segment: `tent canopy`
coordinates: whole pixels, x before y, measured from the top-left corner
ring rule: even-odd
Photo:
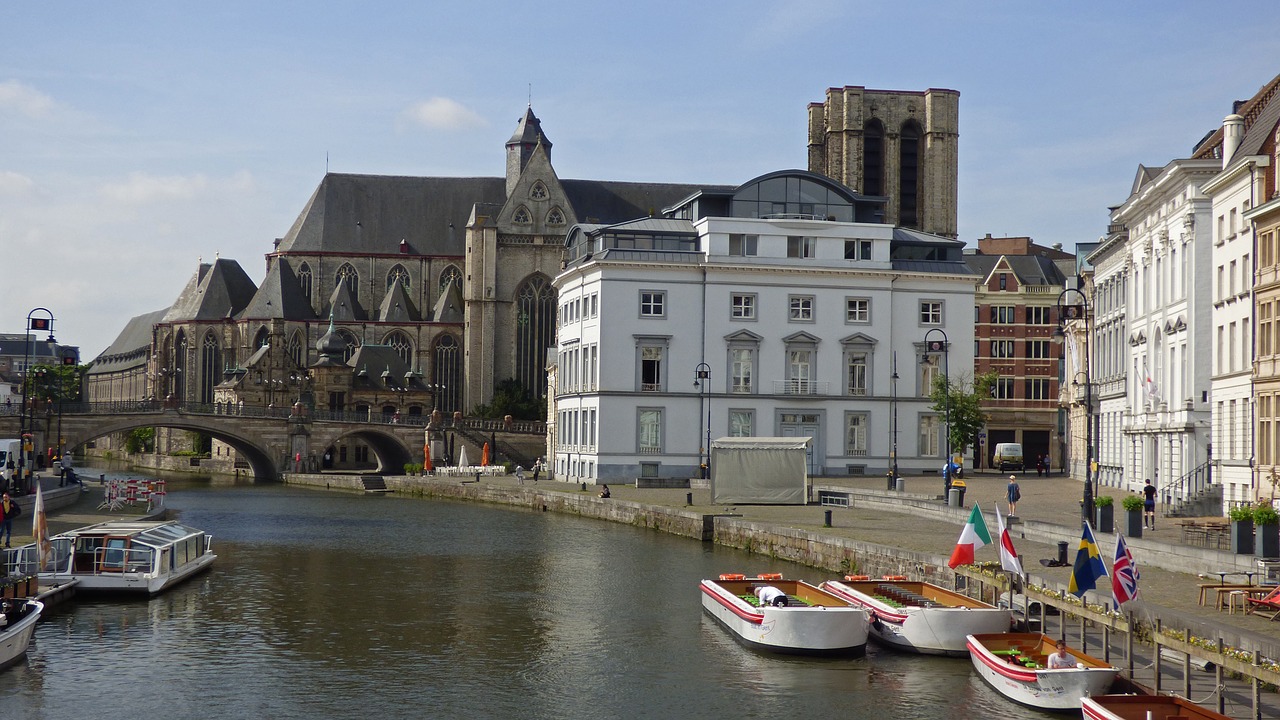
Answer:
[[[713,503],[765,504],[807,504],[808,495],[807,450],[813,439],[808,437],[727,437],[717,439],[711,444],[712,461],[711,486]]]

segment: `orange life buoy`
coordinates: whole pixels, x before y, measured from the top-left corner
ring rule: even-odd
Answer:
[[[897,581],[901,581],[906,580],[906,577],[902,575],[885,575],[881,577],[884,580]]]
[[[757,575],[757,579],[764,580],[783,580],[783,573],[761,573]]]
[[[740,573],[736,574],[729,573],[719,574],[719,579],[723,581],[741,580],[745,580],[745,575]]]
[[[844,578],[847,581],[866,581],[871,578],[867,575],[845,575]]]

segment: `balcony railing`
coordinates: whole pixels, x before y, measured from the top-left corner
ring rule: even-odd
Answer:
[[[792,380],[773,381],[773,390],[774,394],[797,395],[828,395],[830,383],[792,379]]]

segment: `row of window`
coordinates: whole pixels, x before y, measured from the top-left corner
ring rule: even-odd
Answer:
[[[598,317],[599,307],[598,293],[593,293],[588,296],[578,297],[561,304],[559,315],[559,325],[563,327],[568,324]]]
[[[559,207],[553,207],[547,214],[545,218],[545,223],[550,226],[561,226],[566,223],[565,214]],[[526,225],[532,224],[532,216],[531,212],[527,207],[522,205],[516,209],[512,217],[514,224]]]
[[[1030,359],[1052,359],[1050,340],[1034,339],[1022,341],[1024,348],[1024,357]],[[1019,342],[1012,339],[996,339],[989,342],[990,353],[988,357],[1005,359],[1018,357],[1016,349]],[[975,357],[982,357],[981,348],[981,341],[974,340]]]
[[[990,306],[988,315],[990,323],[1004,325],[1022,324],[1033,325],[1048,325],[1054,323],[1052,315],[1053,307],[1032,306],[1025,308],[1026,321],[1020,322],[1016,319],[1016,306],[994,306]],[[975,323],[982,323],[982,306],[975,306]]]
[[[759,317],[759,298],[757,293],[732,293],[730,299],[730,319],[742,321],[756,321]],[[789,295],[787,305],[787,321],[812,323],[816,321],[816,295]],[[639,297],[639,314],[641,318],[661,319],[667,316],[666,292],[656,290],[641,290]],[[844,322],[851,324],[866,324],[871,322],[871,299],[863,297],[848,297],[844,299]],[[943,300],[921,300],[918,307],[918,323],[923,326],[941,326],[943,322]]]
[[[335,287],[345,284],[348,291],[355,300],[359,300],[360,291],[359,272],[349,263],[343,263],[335,273]],[[462,273],[456,266],[448,265],[440,272],[438,284],[439,292],[443,295],[454,283],[461,289]],[[313,273],[308,263],[302,262],[296,272],[300,289],[306,299],[311,300],[314,287]],[[388,271],[386,278],[386,287],[388,291],[397,283],[401,283],[407,291],[411,286],[411,275],[404,266],[397,264]]]
[[[787,236],[786,240],[787,246],[786,257],[803,259],[816,257],[817,247],[819,238],[811,236]],[[758,255],[759,236],[754,234],[729,234],[729,256],[754,256]],[[843,257],[847,260],[872,260],[873,242],[868,239],[843,239]]]

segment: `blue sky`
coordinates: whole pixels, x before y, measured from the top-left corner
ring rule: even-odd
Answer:
[[[225,2],[192,8],[176,3],[26,3],[0,10],[0,329],[20,333],[30,308],[51,308],[60,342],[80,345],[86,361],[108,347],[129,317],[169,306],[202,259],[235,258],[257,282],[273,239],[284,235],[326,170],[372,174],[498,176],[504,172],[503,146],[530,98],[554,146],[553,163],[562,178],[737,184],[769,171],[806,166],[806,107],[835,85],[912,90],[939,87],[960,90],[960,233],[968,243],[983,235],[1028,235],[1045,244],[1093,241],[1106,229],[1107,207],[1124,201],[1138,164],[1159,165],[1186,155],[1200,138],[1280,71],[1273,3],[933,2],[782,1],[601,3],[569,2]]]

